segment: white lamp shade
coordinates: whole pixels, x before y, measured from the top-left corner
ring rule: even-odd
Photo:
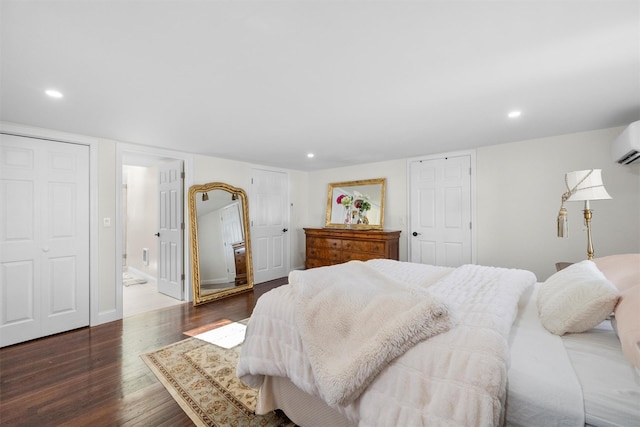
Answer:
[[[570,201],[579,201],[605,199],[611,199],[603,184],[600,169],[594,169],[592,170],[587,170],[575,171],[567,173],[565,177],[568,189],[573,192],[567,200]]]

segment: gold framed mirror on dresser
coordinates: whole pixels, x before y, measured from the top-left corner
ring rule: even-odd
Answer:
[[[327,206],[326,211],[325,227],[328,228],[368,230],[369,229],[382,230],[384,226],[384,206],[386,186],[386,178],[371,179],[332,183],[328,184]]]
[[[306,240],[306,254],[305,265],[306,269],[337,264],[354,260],[366,261],[372,259],[382,258],[399,260],[399,239],[401,231],[368,230],[360,229],[304,228]]]

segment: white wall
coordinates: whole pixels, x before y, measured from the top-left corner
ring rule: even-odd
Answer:
[[[118,319],[117,300],[119,294],[116,289],[116,226],[104,227],[103,218],[110,218],[111,224],[115,224],[116,212],[116,144],[110,141],[100,140],[98,144],[98,180],[97,197],[98,211],[97,215],[98,233],[98,281],[96,292],[92,292],[92,298],[97,295],[97,301],[91,300],[91,324],[94,325]]]
[[[126,177],[127,191],[127,200],[126,225],[127,237],[126,242],[127,266],[142,272],[151,277],[157,277],[158,243],[155,234],[159,228],[158,223],[158,169],[155,165],[151,167],[133,166],[123,166],[123,173]],[[145,264],[143,260],[143,248],[147,248],[149,252],[149,264]]]
[[[199,248],[200,270],[200,280],[201,284],[210,284],[227,283],[228,279],[227,270],[227,262],[223,244],[224,240],[220,218],[220,211],[217,210],[198,217]],[[200,236],[208,236],[204,239]]]
[[[554,263],[558,261],[577,261],[586,257],[586,238],[583,231],[581,205],[576,202],[567,204],[571,237],[565,241],[555,238],[555,220],[564,188],[563,177],[565,172],[590,168],[602,168],[604,182],[613,199],[593,202],[593,236],[596,256],[640,251],[640,166],[624,167],[612,162],[609,145],[624,128],[615,128],[485,147],[477,150],[477,255],[479,264],[525,268],[533,271],[541,281],[554,271]],[[400,260],[407,260],[407,161],[403,159],[313,172],[289,171],[291,212],[291,268],[300,268],[304,263],[304,227],[324,227],[328,183],[382,177],[387,178],[385,229],[402,230],[400,245]],[[97,176],[93,204],[92,232],[97,234],[96,254],[91,255],[97,264],[97,274],[93,273],[97,286],[92,293],[92,325],[117,319],[116,258],[116,227],[103,227],[102,218],[116,218],[116,142],[89,138],[96,150]],[[194,183],[199,184],[214,181],[221,181],[249,190],[252,164],[204,156],[194,156]],[[23,134],[73,141],[81,137],[44,129],[21,127]]]
[[[565,204],[569,219],[569,239],[556,238],[556,219],[561,203],[561,196],[565,191],[564,174],[569,171],[588,169],[602,169],[603,182],[612,199],[590,202],[593,211],[592,236],[596,257],[619,253],[640,252],[640,166],[620,166],[611,159],[611,143],[624,128],[620,127],[491,146],[477,149],[477,260],[478,264],[523,268],[533,271],[540,280],[544,280],[555,271],[555,262],[564,261],[575,262],[586,258],[586,236],[582,211],[584,202],[569,202]]]
[[[298,171],[278,169],[271,168],[238,161],[228,160],[209,156],[195,155],[194,160],[194,184],[204,184],[210,182],[224,182],[233,186],[241,188],[251,197],[250,187],[251,183],[251,168],[259,168],[269,170],[274,170],[287,173],[289,177],[290,193],[290,223],[288,228],[290,232],[290,265],[291,269],[301,268],[304,264],[304,235],[300,234],[307,211],[306,200],[306,193],[307,173]],[[251,215],[251,205],[249,211]]]
[[[384,230],[401,230],[399,260],[407,260],[407,230],[406,226],[407,210],[407,190],[406,159],[339,168],[309,172],[307,196],[308,214],[304,227],[320,228],[325,226],[328,191],[328,183],[381,178],[386,178]],[[304,252],[304,240],[301,248]]]
[[[290,181],[290,224],[289,228],[290,238],[290,247],[291,269],[304,269],[305,255],[305,237],[303,227],[307,226],[308,222],[308,212],[310,211],[309,202],[309,188],[310,182],[308,173],[297,171],[289,171]]]
[[[534,272],[540,280],[544,280],[555,271],[555,262],[586,260],[586,236],[583,225],[582,204],[578,202],[566,203],[569,214],[570,238],[565,240],[556,238],[556,218],[564,190],[564,172],[594,168],[603,170],[603,181],[613,200],[593,201],[591,207],[593,211],[592,232],[596,257],[619,253],[640,252],[640,166],[620,166],[612,161],[610,151],[611,143],[624,128],[622,127],[484,147],[476,149],[476,255],[478,264],[528,269]],[[407,261],[407,160],[390,161],[314,172],[309,173],[308,196],[309,213],[304,227],[324,227],[328,183],[373,178],[387,178],[387,197],[385,203],[385,229],[402,231],[400,245],[400,260]]]

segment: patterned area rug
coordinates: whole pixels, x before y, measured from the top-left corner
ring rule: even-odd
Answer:
[[[241,346],[225,349],[195,338],[188,338],[153,352],[141,355],[142,358],[180,406],[197,426],[294,426],[283,413],[277,412],[262,416],[255,414],[257,391],[244,385],[236,376],[236,368]]]

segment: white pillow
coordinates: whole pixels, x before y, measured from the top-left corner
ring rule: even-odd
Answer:
[[[586,260],[571,265],[549,277],[540,288],[538,295],[537,303],[540,320],[545,328],[554,334],[577,333],[587,331],[602,322],[606,317],[612,313],[619,298],[619,291],[604,275],[592,261]]]

